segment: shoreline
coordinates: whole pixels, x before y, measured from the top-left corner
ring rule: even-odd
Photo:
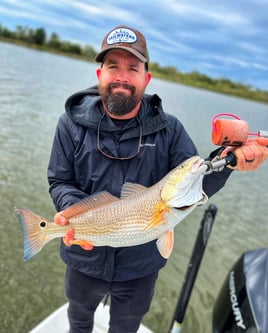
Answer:
[[[264,104],[268,104],[268,91],[260,90],[256,88],[243,86],[241,83],[241,90],[238,90],[235,83],[233,89],[228,86],[223,86],[219,87],[217,84],[221,82],[221,80],[212,80],[214,84],[209,85],[205,82],[190,79],[189,76],[192,74],[184,74],[180,75],[176,72],[176,68],[174,68],[174,73],[171,73],[171,69],[174,67],[170,67],[168,71],[170,73],[165,73],[165,68],[160,67],[156,64],[152,63],[149,69],[152,73],[153,77],[163,80],[195,88],[201,89],[226,95],[234,97],[241,98]],[[94,63],[94,59],[90,59],[84,55],[80,55],[69,52],[66,52],[54,49],[47,46],[40,46],[36,44],[32,44],[22,41],[4,37],[0,35],[0,42],[2,42],[36,50],[42,52],[46,52],[70,58],[87,62]]]

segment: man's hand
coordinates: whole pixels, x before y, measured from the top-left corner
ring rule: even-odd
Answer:
[[[71,226],[66,232],[65,237],[63,237],[63,241],[66,246],[70,246],[75,244],[80,246],[82,249],[87,250],[91,250],[93,249],[93,245],[89,242],[82,240],[77,240],[74,236],[74,230]],[[62,215],[61,216],[62,212],[59,212],[55,214],[54,218],[54,222],[59,225],[63,226],[67,224],[68,224],[68,220]]]
[[[229,152],[233,152],[236,158],[236,165],[232,166],[228,165],[228,168],[235,170],[246,171],[250,171],[255,170],[265,161],[268,156],[268,139],[263,137],[257,138],[251,138],[246,141],[243,145],[237,148],[233,147],[228,147],[222,152],[221,157],[226,156]]]
[[[72,241],[75,239],[74,236],[74,230],[73,228],[69,228],[66,232],[65,237],[63,237],[63,241],[66,246],[70,246],[72,245]]]

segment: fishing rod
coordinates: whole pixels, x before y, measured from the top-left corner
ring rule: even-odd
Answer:
[[[217,207],[211,203],[208,208],[207,208],[201,221],[199,229],[188,267],[177,304],[175,312],[172,321],[169,332],[172,333],[177,333],[181,332],[181,325],[182,325],[186,310],[196,278],[203,256],[212,228],[217,211]]]

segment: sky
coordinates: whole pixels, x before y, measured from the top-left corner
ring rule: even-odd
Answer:
[[[0,24],[13,31],[20,25],[35,29],[41,27],[45,29],[49,37],[52,32],[57,33],[61,40],[66,40],[83,45],[92,45],[97,52],[100,48],[101,42],[106,33],[118,25],[124,24],[139,30],[145,35],[151,61],[157,63],[161,66],[173,66],[179,71],[185,73],[196,71],[216,79],[224,78],[264,90],[268,90],[268,0],[262,0],[132,0],[106,0],[29,0],[25,1],[17,0],[0,0]]]

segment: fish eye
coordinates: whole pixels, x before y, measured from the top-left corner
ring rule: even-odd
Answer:
[[[40,221],[40,224],[39,224],[41,228],[47,227],[46,226],[46,222],[44,221]]]

